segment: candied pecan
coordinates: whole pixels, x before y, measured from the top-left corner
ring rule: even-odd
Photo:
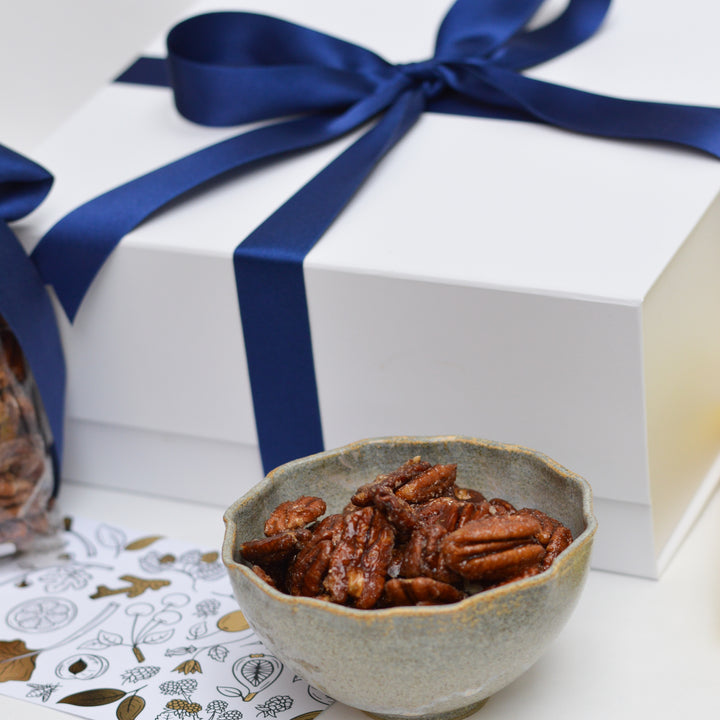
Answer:
[[[306,526],[324,514],[326,510],[326,504],[321,498],[312,496],[302,496],[297,499],[281,503],[271,514],[265,524],[264,531],[266,536],[272,536],[288,530],[293,530]]]
[[[288,568],[287,577],[288,590],[290,594],[311,597],[317,597],[323,593],[323,584],[329,567],[333,544],[330,539],[323,539],[316,542],[311,542],[301,549]]]
[[[454,486],[453,489],[453,493],[455,498],[462,501],[480,504],[487,501],[484,495],[479,491],[469,488]]]
[[[333,541],[333,545],[339,538],[343,524],[343,515],[339,514],[333,514],[327,516],[315,525],[311,530],[311,536],[307,544],[316,543],[328,539]]]
[[[352,497],[351,502],[357,506],[367,506],[373,503],[373,496],[380,487],[388,487],[393,490],[425,471],[431,467],[430,463],[423,461],[418,457],[414,457],[404,463],[393,472],[378,475],[373,482],[369,483],[358,488]]]
[[[0,474],[9,473],[35,483],[41,476],[45,467],[43,455],[39,448],[42,447],[39,437],[33,436],[23,436],[0,444]]]
[[[459,582],[460,578],[447,564],[445,555],[441,551],[441,542],[448,532],[444,527],[436,523],[417,527],[413,532],[404,550],[399,572],[400,576],[407,578],[424,576],[451,584]]]
[[[303,529],[299,529],[278,534],[270,537],[253,540],[241,544],[240,549],[241,556],[247,561],[261,566],[281,562],[290,558],[310,537],[310,531]]]
[[[422,503],[446,494],[454,484],[456,477],[457,464],[442,465],[437,464],[409,480],[395,490],[397,495],[408,502],[415,503]]]
[[[528,568],[539,563],[545,553],[544,547],[537,541],[536,536],[540,531],[540,524],[538,520],[528,515],[507,514],[496,516],[487,516],[467,524],[447,535],[441,542],[441,551],[449,567],[468,580],[479,582],[493,582],[520,575]]]
[[[493,498],[489,501],[490,507],[490,514],[495,515],[501,515],[510,514],[516,512],[515,507],[509,502],[501,498]]]
[[[413,507],[398,496],[388,487],[381,487],[373,494],[373,505],[384,513],[391,525],[395,528],[398,539],[403,539],[408,537],[412,532],[418,521]]]
[[[389,607],[396,606],[415,605],[419,606],[443,604],[456,602],[466,597],[465,593],[449,584],[425,577],[416,577],[408,579],[391,579],[386,582],[383,594],[382,604]]]
[[[488,501],[484,501],[480,503],[466,503],[457,521],[457,528],[461,527],[469,522],[475,521],[487,516],[491,515],[491,509],[492,507]]]
[[[384,515],[373,507],[366,507],[342,516],[343,524],[338,540],[332,551],[329,567],[324,583],[324,588],[327,592],[331,601],[343,604],[351,604],[359,608],[372,608],[381,596],[388,568],[391,562],[394,539],[394,530]]]
[[[573,539],[571,531],[565,525],[558,524],[546,546],[546,553],[542,560],[541,565],[542,569],[546,569],[550,566],[560,553],[568,547],[572,543]]]
[[[470,504],[458,501],[454,498],[446,496],[432,499],[427,502],[414,506],[415,511],[419,524],[438,524],[450,531],[456,529],[460,518],[466,507],[470,507]]]
[[[252,565],[251,570],[259,577],[267,583],[273,587],[277,589],[277,584],[273,577],[261,567],[257,565]]]
[[[558,521],[552,518],[545,513],[537,509],[531,508],[523,508],[516,514],[522,514],[529,515],[537,519],[540,524],[540,530],[536,536],[540,543],[547,546],[555,530],[560,524]]]

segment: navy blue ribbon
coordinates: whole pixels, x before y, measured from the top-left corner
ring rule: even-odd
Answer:
[[[54,465],[55,493],[59,484],[63,439],[65,369],[64,358],[55,314],[44,284],[35,266],[10,228],[9,223],[27,215],[41,203],[49,191],[53,181],[52,177],[45,169],[8,148],[0,145],[0,267],[3,271],[0,286],[0,312],[18,340],[35,379],[53,437],[51,451]]]
[[[323,144],[361,127],[366,132],[242,242],[235,251],[234,264],[259,440],[265,469],[323,448],[302,261],[381,159],[425,111],[538,122],[597,136],[681,144],[720,157],[720,109],[634,101],[597,95],[527,77],[522,71],[570,50],[594,35],[604,18],[611,0],[571,0],[562,14],[542,28],[526,29],[543,0],[456,0],[440,26],[432,59],[394,66],[367,49],[276,18],[240,12],[209,13],[186,20],[170,30],[167,61],[144,58],[119,80],[172,86],[177,110],[189,120],[208,126],[228,126],[260,121],[273,121],[166,165],[88,202],[58,222],[41,241],[33,255],[43,277],[52,284],[69,318],[73,319],[94,276],[122,237],[154,212],[212,180],[252,169],[258,163]]]

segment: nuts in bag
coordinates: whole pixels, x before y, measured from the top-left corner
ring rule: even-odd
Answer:
[[[37,388],[19,343],[4,319],[0,315],[0,544],[12,543],[18,551],[35,549],[40,541],[54,537],[58,528],[54,506],[55,473],[50,452],[51,434]]]

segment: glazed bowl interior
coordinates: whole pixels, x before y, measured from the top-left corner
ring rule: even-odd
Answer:
[[[319,690],[347,704],[383,718],[411,717],[438,720],[449,720],[467,715],[532,665],[563,626],[576,603],[586,577],[595,527],[589,483],[541,454],[525,448],[471,438],[453,437],[397,437],[372,439],[291,462],[276,469],[226,511],[223,555],[237,599],[249,622],[271,651]],[[240,544],[263,535],[264,521],[281,502],[309,494],[324,498],[328,514],[342,511],[355,489],[418,455],[430,463],[457,463],[457,485],[481,491],[487,498],[501,497],[519,508],[536,507],[569,527],[574,541],[545,572],[469,597],[452,605],[361,610],[336,605],[319,599],[287,596],[264,583],[240,558]],[[387,669],[378,682],[378,657]]]

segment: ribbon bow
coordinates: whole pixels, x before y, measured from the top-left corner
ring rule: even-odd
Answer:
[[[58,484],[62,452],[64,407],[65,371],[64,358],[54,311],[40,275],[7,223],[26,216],[41,203],[49,191],[53,181],[52,176],[43,168],[0,144],[0,266],[4,275],[0,287],[0,312],[19,341],[37,384],[53,436],[51,451],[55,468],[55,491]]]
[[[178,110],[188,119],[206,125],[219,126],[283,119],[211,146],[115,189],[72,212],[51,229],[32,254],[44,278],[52,285],[71,320],[95,274],[120,239],[149,215],[193,189],[228,172],[252,168],[253,163],[322,144],[365,126],[365,133],[247,237],[234,252],[234,265],[261,451],[266,469],[292,458],[323,449],[302,265],[303,259],[382,158],[425,111],[539,122],[586,134],[682,144],[720,157],[720,109],[620,100],[527,78],[522,71],[574,48],[597,32],[611,0],[571,0],[562,14],[541,28],[526,29],[543,0],[456,0],[440,26],[432,59],[394,66],[367,49],[279,19],[254,14],[221,12],[197,16],[177,25],[168,35],[168,61],[142,59],[119,80],[172,85]]]

